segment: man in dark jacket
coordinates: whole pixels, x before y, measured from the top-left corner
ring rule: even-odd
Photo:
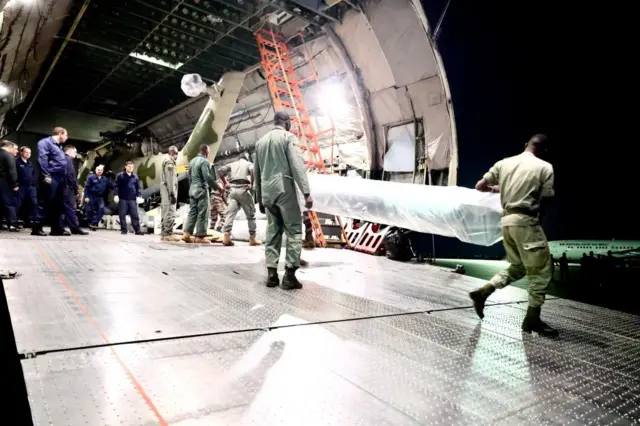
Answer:
[[[133,172],[134,166],[132,161],[125,162],[125,170],[117,175],[114,187],[114,201],[118,203],[120,224],[122,234],[127,234],[126,217],[128,214],[131,218],[132,226],[136,235],[143,235],[140,228],[138,209],[137,204],[142,203],[140,181],[137,175]]]
[[[32,235],[37,235],[42,236],[46,235],[42,230],[42,223],[48,215],[51,224],[51,236],[65,236],[70,234],[63,229],[62,217],[64,206],[64,194],[65,176],[67,168],[67,161],[64,153],[60,145],[66,142],[68,135],[66,129],[57,126],[50,137],[43,139],[38,142],[38,160],[40,168],[41,190],[40,202],[37,211],[37,217],[32,230]]]
[[[104,214],[104,201],[108,191],[113,189],[113,185],[110,179],[104,176],[104,165],[98,165],[95,170],[95,174],[90,174],[86,181],[84,191],[84,201],[87,207],[87,217],[92,231],[97,231],[98,225]]]
[[[2,141],[0,144],[0,191],[1,215],[7,219],[8,225],[8,231],[17,232],[16,194],[19,189],[15,158],[18,148],[15,143],[8,141]]]
[[[31,149],[26,146],[22,146],[19,151],[19,155],[16,161],[19,189],[17,192],[17,204],[16,211],[20,212],[23,207],[26,211],[26,223],[32,223],[36,217],[36,211],[38,204],[36,182],[36,174],[32,162],[30,161],[31,153]]]
[[[71,145],[67,145],[64,149],[67,163],[65,175],[64,194],[64,200],[63,204],[64,208],[64,214],[72,234],[79,235],[87,235],[88,232],[81,230],[76,211],[77,207],[77,197],[79,190],[77,183],[77,176],[75,167],[73,161],[77,155],[77,151],[75,147]]]

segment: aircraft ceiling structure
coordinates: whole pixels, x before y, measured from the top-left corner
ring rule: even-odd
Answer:
[[[67,42],[34,104],[35,116],[41,116],[43,111],[55,111],[62,124],[65,110],[111,119],[115,122],[141,123],[183,102],[185,97],[180,88],[180,79],[186,73],[198,73],[208,82],[216,81],[227,71],[242,71],[259,63],[260,58],[253,32],[277,15],[286,19],[303,19],[318,28],[328,22],[338,20],[344,5],[329,7],[320,0],[311,5],[307,2],[235,0],[82,0],[74,2],[64,22],[49,56],[30,95],[11,119],[14,129],[24,121],[25,113],[46,73],[47,67],[51,67],[62,45]]]

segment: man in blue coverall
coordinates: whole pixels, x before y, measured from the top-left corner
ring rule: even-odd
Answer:
[[[15,158],[19,149],[15,143],[4,140],[0,144],[0,224],[2,224],[2,229],[7,229],[12,232],[17,232],[16,194],[19,190]],[[8,228],[4,228],[2,223],[5,217],[8,223]]]
[[[19,188],[17,194],[17,209],[18,213],[23,207],[26,211],[26,218],[25,225],[33,223],[36,217],[36,211],[38,204],[36,182],[36,175],[34,167],[30,160],[31,154],[31,149],[26,146],[21,146],[18,157],[16,160]]]
[[[141,187],[139,177],[133,172],[134,166],[132,161],[125,162],[125,170],[117,175],[114,187],[114,201],[118,203],[121,233],[127,235],[126,216],[129,215],[131,219],[132,225],[136,235],[143,235],[140,229],[138,210],[137,205],[143,201],[141,197]]]
[[[52,136],[40,140],[37,145],[38,157],[38,161],[40,166],[41,194],[34,225],[32,228],[32,235],[46,236],[42,229],[42,223],[48,215],[51,225],[51,230],[50,235],[55,236],[66,236],[71,234],[63,229],[62,222],[62,215],[64,207],[64,195],[65,177],[67,166],[67,162],[66,157],[60,145],[66,142],[68,135],[66,129],[59,127],[54,128]]]
[[[65,176],[64,199],[64,214],[72,234],[79,235],[87,235],[88,232],[81,230],[76,211],[77,207],[77,197],[79,190],[77,183],[77,176],[75,167],[72,161],[76,158],[77,152],[75,147],[71,145],[66,145],[64,151],[66,156],[67,164]]]
[[[104,176],[104,165],[99,165],[95,170],[95,174],[90,174],[87,179],[84,190],[84,201],[87,208],[87,219],[89,222],[91,231],[97,231],[98,225],[104,214],[104,201],[108,191],[113,189],[113,185],[109,178]]]

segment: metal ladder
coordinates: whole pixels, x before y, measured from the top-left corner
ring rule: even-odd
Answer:
[[[290,131],[298,136],[300,143],[300,148],[308,154],[304,162],[309,171],[320,173],[331,173],[325,166],[318,143],[318,137],[327,134],[331,134],[332,158],[335,129],[331,120],[331,127],[317,133],[309,113],[304,103],[302,85],[313,80],[318,84],[318,77],[310,57],[305,52],[304,57],[312,72],[310,76],[299,79],[292,61],[290,51],[284,38],[271,30],[261,29],[255,33],[261,57],[261,63],[266,75],[267,84],[274,104],[275,111],[286,111],[291,117],[292,126]],[[320,219],[333,220],[334,224],[324,224],[328,236],[337,236],[339,241],[329,241],[339,245],[350,245],[339,217],[319,214],[312,210],[307,211],[316,240],[321,247],[327,247],[327,241]]]

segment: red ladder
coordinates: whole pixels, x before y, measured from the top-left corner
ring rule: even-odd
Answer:
[[[300,143],[300,148],[308,154],[304,162],[308,170],[320,173],[328,173],[321,154],[317,137],[330,133],[332,140],[332,149],[335,130],[332,122],[331,127],[320,132],[316,132],[309,113],[305,105],[301,85],[306,82],[313,80],[318,84],[318,77],[310,58],[305,54],[305,60],[309,65],[312,71],[312,75],[299,80],[291,59],[291,54],[284,38],[271,30],[261,29],[255,33],[260,53],[262,66],[265,72],[267,83],[274,105],[275,111],[285,111],[290,115],[292,124],[290,131],[298,136]],[[315,211],[309,210],[308,214],[316,239],[322,247],[327,247],[327,242],[317,215]],[[349,246],[349,241],[339,218],[334,219],[340,225],[343,242]]]

